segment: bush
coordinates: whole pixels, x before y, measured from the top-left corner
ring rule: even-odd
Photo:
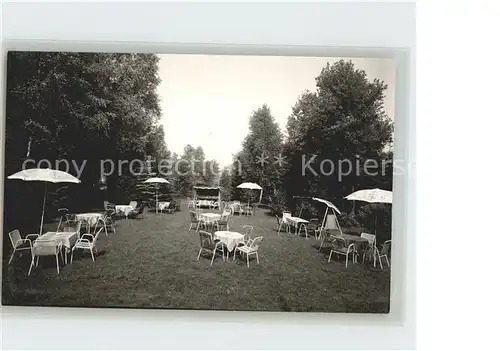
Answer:
[[[286,197],[284,191],[279,190],[275,190],[271,196],[270,197],[271,202],[269,205],[270,210],[272,215],[276,215],[281,216],[283,212],[283,211],[287,210],[286,201]]]
[[[338,217],[339,223],[342,228],[360,228],[361,224],[356,219],[355,215],[351,213],[341,213]]]

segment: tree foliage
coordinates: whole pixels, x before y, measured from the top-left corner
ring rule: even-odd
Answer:
[[[392,188],[392,170],[386,170],[382,176],[382,161],[390,159],[386,149],[392,138],[392,125],[385,113],[383,107],[384,94],[387,87],[384,83],[377,79],[370,81],[363,70],[356,69],[351,61],[340,60],[332,65],[327,64],[316,79],[316,92],[309,91],[300,96],[288,121],[287,128],[288,137],[285,147],[290,164],[285,176],[285,184],[288,189],[294,189],[294,195],[310,194],[325,197],[342,204],[342,198],[352,191],[375,186],[388,189]],[[367,160],[374,160],[380,166],[377,176],[367,175],[363,168]],[[330,167],[331,163],[323,163],[323,173],[320,167],[323,160],[331,160],[335,166],[332,173]],[[305,166],[309,160],[313,160],[310,165],[314,172]],[[352,171],[348,173],[348,161],[352,167]]]
[[[104,198],[125,198],[126,194],[121,193],[118,184],[118,170],[106,180],[107,190],[101,190],[100,173],[101,160],[121,160],[144,159],[148,155],[158,159],[168,154],[162,127],[158,125],[160,109],[156,88],[160,82],[156,55],[146,54],[43,52],[9,52],[7,63],[7,105],[5,158],[6,176],[19,171],[27,158],[37,161],[43,159],[50,161],[54,169],[54,160],[65,159],[80,166],[86,164],[81,177],[82,183],[78,185],[49,186],[49,198],[67,201],[65,205],[76,211],[80,208],[100,204]],[[5,181],[5,207],[9,209],[9,221],[16,225],[21,219],[11,218],[17,214],[36,219],[40,210],[43,185],[13,181]],[[53,214],[60,203],[48,201],[47,212]],[[121,170],[124,178],[130,176],[130,168],[125,167]],[[75,174],[74,167],[70,167],[69,172]],[[85,203],[86,199],[94,203]]]

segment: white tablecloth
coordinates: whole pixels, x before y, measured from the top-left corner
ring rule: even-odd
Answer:
[[[160,211],[164,211],[163,210],[168,208],[170,204],[170,202],[158,202],[158,208]]]
[[[57,246],[61,242],[63,246],[69,249],[75,244],[78,237],[76,232],[47,232],[36,239],[33,246],[41,246],[39,245],[48,246],[46,245],[53,246]],[[51,243],[47,242],[39,241],[40,240],[51,240]]]
[[[283,217],[283,222],[286,224],[291,225],[295,227],[297,227],[302,223],[309,223],[308,221],[298,217]]]
[[[213,222],[218,221],[221,219],[221,215],[216,213],[200,213],[199,216],[201,220],[203,220]]]
[[[134,208],[134,207],[130,205],[116,205],[115,208],[116,212],[119,213],[124,214],[126,217]]]
[[[229,251],[233,251],[238,244],[240,243],[244,243],[244,235],[240,233],[228,231],[216,231],[214,234],[214,239],[222,241],[227,247]]]
[[[84,221],[85,221],[91,226],[92,226],[96,225],[98,220],[100,219],[104,219],[104,215],[101,213],[81,213],[83,214],[78,214],[75,216],[77,220]]]

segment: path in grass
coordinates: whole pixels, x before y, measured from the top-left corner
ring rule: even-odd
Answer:
[[[8,258],[3,261],[3,304],[23,305],[118,307],[290,311],[371,312],[387,312],[390,287],[390,272],[387,268],[381,271],[362,264],[350,264],[346,269],[341,258],[327,264],[327,252],[317,252],[318,240],[276,232],[276,220],[259,210],[255,217],[231,216],[230,229],[238,231],[244,223],[254,226],[254,236],[265,236],[259,251],[260,265],[253,258],[248,269],[244,260],[223,262],[219,255],[211,266],[208,254],[196,260],[199,248],[199,239],[195,231],[188,231],[188,214],[184,206],[183,211],[172,214],[145,213],[145,219],[117,221],[117,233],[100,237],[98,243],[99,254],[93,263],[89,255],[75,255],[74,262],[64,267],[58,276],[52,258],[40,259],[40,266],[28,277],[29,259],[28,255],[15,259],[12,265],[7,265]]]

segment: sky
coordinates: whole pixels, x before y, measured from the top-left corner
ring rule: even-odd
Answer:
[[[293,105],[301,94],[307,90],[315,91],[315,79],[327,62],[334,63],[342,58],[277,56],[181,55],[169,55],[160,55],[159,72],[161,83],[158,88],[162,112],[160,123],[164,126],[166,143],[170,151],[182,154],[185,145],[202,146],[207,160],[216,159],[221,166],[230,165],[234,154],[241,150],[241,144],[248,132],[248,122],[252,112],[264,104],[270,107],[271,113],[284,132]],[[343,58],[354,62],[356,68],[365,70],[369,79],[379,78],[388,85],[384,107],[389,118],[394,119],[394,103],[395,67],[393,59]]]

